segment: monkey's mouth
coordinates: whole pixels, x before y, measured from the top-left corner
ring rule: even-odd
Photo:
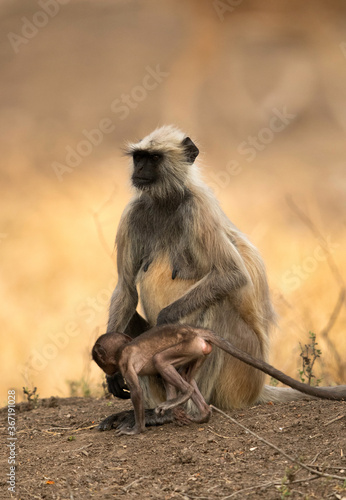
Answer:
[[[146,177],[134,176],[132,176],[132,182],[135,187],[141,188],[149,185],[153,183],[155,181],[152,179],[150,179]]]

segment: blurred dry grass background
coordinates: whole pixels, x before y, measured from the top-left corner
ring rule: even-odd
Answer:
[[[86,0],[0,1],[2,36],[0,51],[1,68],[0,121],[1,160],[0,235],[1,364],[0,399],[4,404],[8,387],[37,386],[40,396],[67,395],[70,390],[67,380],[85,380],[92,388],[102,379],[98,369],[91,366],[89,352],[95,337],[105,330],[109,297],[117,279],[112,251],[118,220],[130,194],[127,161],[120,155],[124,140],[139,138],[160,124],[175,123],[196,140],[202,151],[200,163],[206,181],[213,186],[227,215],[248,235],[261,252],[265,261],[280,322],[272,340],[272,363],[297,377],[299,342],[307,342],[309,329],[318,334],[327,325],[340,291],[316,238],[286,203],[290,195],[331,243],[330,251],[343,277],[346,270],[346,205],[346,4],[341,0],[218,1]],[[345,383],[346,317],[344,304],[328,337],[342,358],[339,364],[325,339],[317,337],[323,352],[323,382]],[[66,164],[67,146],[76,149],[85,138],[83,130],[92,131],[106,118],[112,129],[77,165],[58,177],[51,165]],[[280,131],[270,131],[271,118],[279,112],[291,117]],[[249,137],[258,138],[253,153],[247,152]],[[28,22],[43,25],[35,31]],[[156,71],[156,78],[146,76]]]

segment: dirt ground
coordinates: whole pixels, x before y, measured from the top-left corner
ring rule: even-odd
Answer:
[[[99,432],[95,427],[103,418],[111,414],[131,407],[129,402],[112,399],[72,398],[39,400],[38,408],[29,410],[26,402],[16,406],[16,493],[13,498],[58,500],[130,498],[184,499],[251,498],[268,500],[286,498],[346,499],[346,481],[329,477],[319,477],[291,461],[285,456],[215,411],[209,423],[201,425],[179,426],[175,423],[149,429],[142,435],[116,437],[114,431]],[[268,404],[227,413],[237,421],[290,456],[300,459],[303,463],[318,471],[346,479],[346,402],[318,401],[303,401],[298,403],[280,404]],[[7,437],[7,408],[1,408],[1,499],[12,498],[7,489],[8,456]]]

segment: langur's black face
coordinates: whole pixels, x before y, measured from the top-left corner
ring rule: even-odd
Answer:
[[[186,168],[186,164],[193,164],[200,151],[188,136],[180,144],[180,151],[174,158],[174,153],[171,151],[168,152],[169,160],[167,165],[168,158],[165,157],[165,153],[161,150],[157,151],[154,149],[150,150],[138,148],[131,153],[133,158],[133,167],[132,182],[135,187],[141,190],[146,190],[161,180],[164,182],[169,182],[169,175],[170,169],[180,167],[181,163],[183,169]],[[161,179],[162,175],[166,178]]]
[[[134,169],[132,177],[132,181],[133,185],[137,188],[142,189],[153,184],[158,181],[160,174],[159,167],[163,160],[163,156],[160,152],[150,151],[152,152],[146,151],[136,150],[133,154],[133,161]]]

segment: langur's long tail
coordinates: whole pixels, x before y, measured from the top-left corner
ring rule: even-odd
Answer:
[[[260,402],[272,401],[277,402],[291,401],[296,399],[300,399],[304,397],[301,393],[306,394],[315,398],[319,398],[335,400],[346,400],[346,385],[342,385],[334,387],[316,387],[305,384],[290,377],[279,370],[273,367],[264,361],[255,358],[235,346],[228,341],[211,332],[207,331],[202,333],[204,339],[217,346],[236,358],[260,370],[296,390],[266,386],[265,385],[260,398]]]
[[[277,387],[266,385],[263,388],[257,403],[275,402],[287,402],[302,399],[306,399],[308,392],[303,393],[291,388]],[[310,394],[307,398],[311,399],[322,398],[336,400],[346,400],[346,385],[340,385],[332,387],[320,387],[316,388],[320,391],[317,396]],[[310,385],[304,384],[304,389],[312,387]]]

